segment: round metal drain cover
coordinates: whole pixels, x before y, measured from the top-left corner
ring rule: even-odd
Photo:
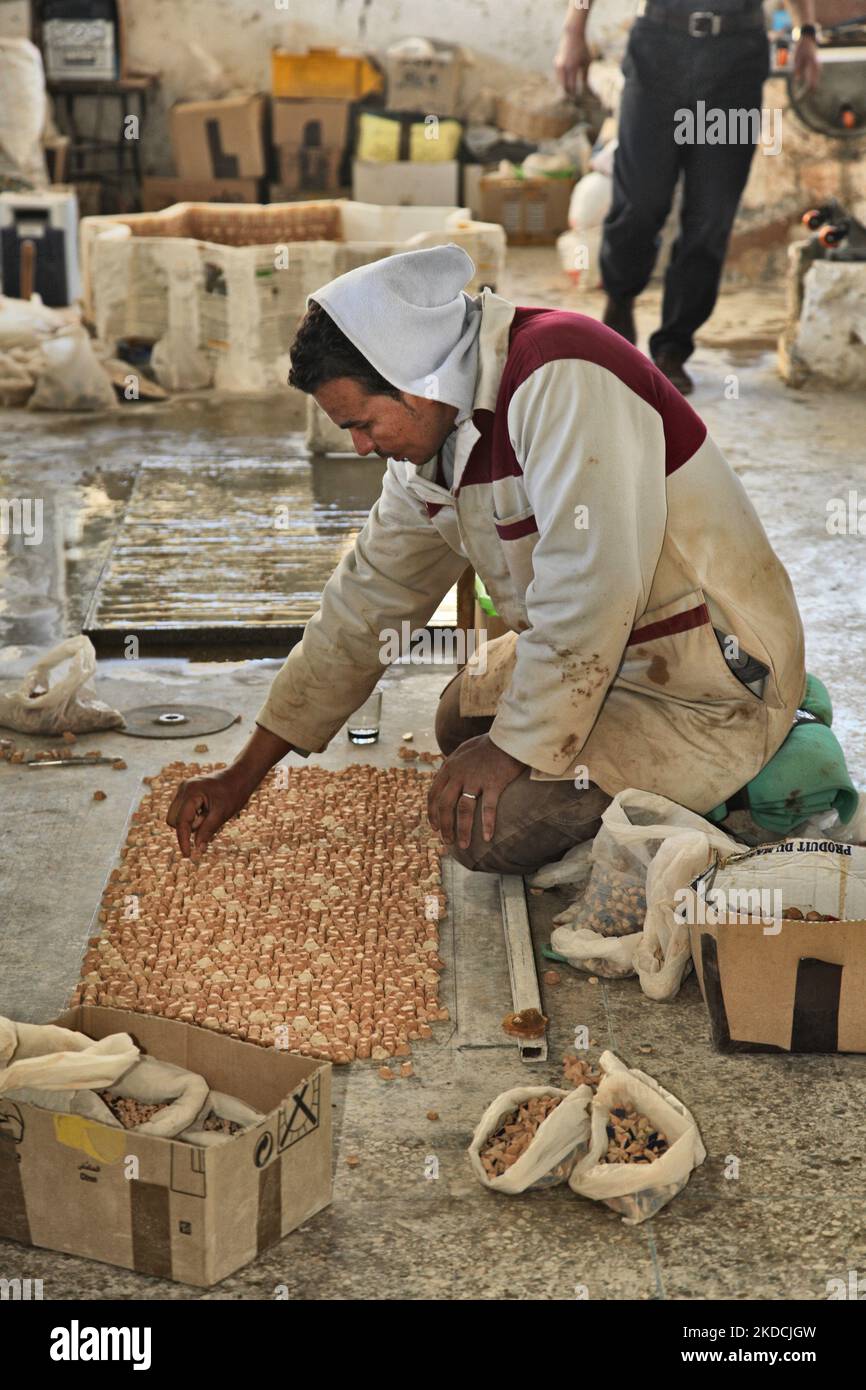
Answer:
[[[132,736],[151,738],[186,738],[212,734],[225,729],[237,721],[237,715],[218,708],[191,704],[157,704],[137,707],[122,712],[126,726],[118,731]]]

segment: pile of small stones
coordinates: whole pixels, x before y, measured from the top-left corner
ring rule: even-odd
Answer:
[[[664,1134],[644,1115],[640,1114],[630,1107],[620,1106],[611,1109],[607,1126],[608,1149],[600,1161],[610,1163],[653,1163],[668,1150],[669,1144]]]
[[[206,1131],[220,1132],[231,1135],[238,1133],[243,1127],[240,1123],[219,1116],[212,1110],[208,1115],[203,1123],[202,1128]]]
[[[125,1129],[132,1129],[152,1119],[155,1115],[168,1108],[169,1102],[154,1104],[146,1104],[127,1097],[112,1095],[106,1090],[95,1092],[109,1109],[114,1116]]]
[[[539,1127],[548,1116],[560,1103],[562,1097],[548,1096],[530,1097],[514,1110],[506,1114],[495,1131],[490,1134],[479,1154],[480,1160],[488,1179],[498,1178],[519,1159],[532,1142]]]
[[[596,1091],[602,1079],[602,1072],[594,1068],[590,1062],[578,1057],[573,1053],[563,1056],[563,1070],[566,1083],[576,1089],[585,1084]]]
[[[643,885],[638,883],[608,881],[597,876],[591,877],[583,898],[580,902],[579,920],[572,921],[571,925],[590,929],[606,937],[626,935],[642,930],[646,914],[646,899]]]
[[[430,772],[356,764],[341,770],[283,768],[280,781],[270,773],[238,818],[224,827],[202,856],[183,859],[164,817],[181,780],[211,769],[206,765],[175,762],[147,782],[150,788],[132,819],[120,866],[112,872],[100,908],[101,935],[90,939],[72,1004],[93,1003],[175,1018],[256,1043],[339,1063],[368,1058],[378,1062],[408,1056],[414,1041],[432,1037],[432,1024],[449,1016],[440,1004],[438,920],[444,913],[439,844],[425,818]]]

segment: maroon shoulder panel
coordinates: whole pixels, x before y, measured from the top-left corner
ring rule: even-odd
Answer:
[[[507,412],[512,395],[531,373],[547,362],[568,358],[590,361],[613,373],[661,415],[665,441],[665,472],[669,475],[690,459],[706,438],[706,425],[670,382],[645,355],[618,334],[589,316],[569,311],[527,307],[516,310],[511,329],[509,350],[500,384],[495,413],[477,411],[473,419],[480,430],[482,415],[493,424],[489,436],[483,429],[464,471],[461,486],[490,482],[498,478],[522,473],[508,437]]]

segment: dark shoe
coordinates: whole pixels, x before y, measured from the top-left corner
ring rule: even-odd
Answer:
[[[605,307],[602,322],[626,339],[631,345],[636,343],[636,331],[632,307],[633,299],[618,299],[608,296]]]
[[[684,369],[682,355],[673,349],[662,349],[654,358],[655,365],[680,392],[684,396],[691,394],[694,388],[694,383]]]

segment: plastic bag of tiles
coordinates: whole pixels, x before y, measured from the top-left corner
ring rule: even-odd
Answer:
[[[123,726],[123,715],[97,698],[93,682],[96,672],[96,656],[94,646],[86,636],[79,635],[62,642],[45,653],[26,674],[18,689],[0,695],[0,725],[27,734],[59,735],[68,731],[79,733]]]
[[[577,1160],[587,1152],[590,1135],[589,1105],[592,1095],[591,1087],[585,1085],[573,1090],[564,1090],[554,1087],[517,1087],[500,1094],[488,1107],[478,1124],[468,1151],[473,1172],[481,1184],[493,1191],[514,1195],[530,1190],[560,1185],[566,1182]],[[559,1102],[538,1127],[528,1147],[506,1171],[497,1177],[489,1178],[479,1157],[488,1140],[523,1103],[535,1097],[555,1097]]]
[[[603,1202],[623,1216],[625,1224],[636,1225],[654,1215],[685,1187],[693,1170],[703,1162],[706,1154],[695,1120],[684,1104],[643,1071],[629,1068],[610,1051],[602,1053],[599,1065],[604,1074],[590,1105],[591,1136],[587,1153],[575,1163],[569,1178],[569,1186],[578,1195]],[[657,1132],[665,1136],[669,1147],[653,1162],[610,1163],[605,1161],[609,1140],[608,1128],[612,1109],[620,1107],[631,1108],[649,1119]]]
[[[664,797],[632,788],[618,794],[602,815],[602,825],[592,844],[590,878],[582,894],[555,919],[558,929],[551,941],[555,950],[569,958],[570,933],[591,931],[603,938],[636,936],[644,928],[650,868],[662,844],[672,836],[702,832],[712,835],[714,827],[699,816]],[[626,952],[624,961],[614,960],[609,970],[593,969],[598,974],[633,974],[632,952]],[[575,965],[590,950],[574,939]],[[531,880],[535,886],[546,886],[544,869]],[[575,857],[575,876],[586,867]],[[722,837],[727,846],[732,843],[728,837]]]

